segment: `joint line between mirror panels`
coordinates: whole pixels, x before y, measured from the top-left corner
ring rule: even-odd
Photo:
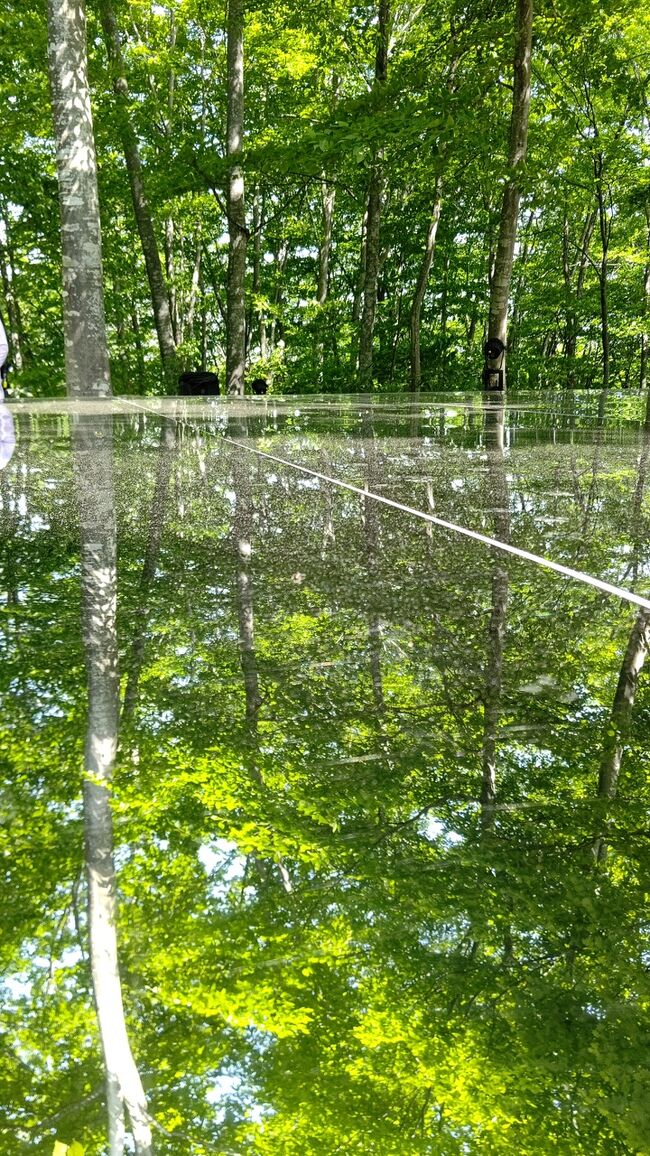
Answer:
[[[325,474],[303,465],[239,442],[223,434],[220,440],[239,449],[366,498],[370,498],[382,504],[434,525],[469,538],[488,546],[592,587],[608,595],[613,596],[650,611],[650,599],[607,582],[585,572],[574,569],[501,540],[441,518],[422,510],[406,505],[395,500]],[[135,408],[159,417],[159,412],[132,403]]]

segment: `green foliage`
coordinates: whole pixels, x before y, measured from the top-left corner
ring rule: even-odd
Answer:
[[[376,389],[403,389],[408,379],[410,310],[424,248],[435,182],[441,176],[443,205],[437,250],[424,304],[422,335],[423,388],[465,387],[478,377],[510,116],[512,5],[438,3],[393,8],[387,84],[372,86],[376,37],[376,7],[309,1],[248,6],[246,29],[246,179],[249,229],[249,373],[268,375],[276,392],[339,392],[352,388],[357,356],[363,229],[370,167],[380,155],[384,184],[374,372]],[[524,180],[509,346],[509,382],[522,387],[601,384],[601,279],[608,284],[613,384],[631,386],[647,380],[648,152],[646,113],[648,15],[637,2],[541,5],[536,13],[530,144]],[[166,270],[181,362],[223,366],[227,270],[224,12],[217,6],[183,0],[162,7],[131,0],[117,4],[131,97],[129,106]],[[18,393],[45,397],[63,389],[58,219],[47,89],[44,12],[30,4],[2,11],[1,70],[6,112],[0,131],[0,220],[6,322],[11,285],[21,311],[15,325],[25,370],[13,379]],[[120,145],[118,118],[98,22],[90,5],[89,42],[103,222],[106,296],[115,391],[136,394],[160,392],[160,372],[149,296]],[[323,178],[335,194],[326,301],[317,303]],[[599,222],[584,230],[596,206],[595,161],[600,164],[610,238],[604,266]]]

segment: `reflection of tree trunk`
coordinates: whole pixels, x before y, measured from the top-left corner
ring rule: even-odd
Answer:
[[[127,680],[122,710],[122,725],[126,725],[132,718],[137,700],[139,681],[143,663],[149,612],[149,596],[158,561],[164,524],[172,461],[176,440],[176,428],[172,421],[165,418],[158,453],[155,486],[150,518],[147,545],[139,584],[136,614]]]
[[[488,652],[485,672],[481,802],[483,828],[490,831],[494,824],[494,806],[496,798],[497,755],[502,696],[503,660],[507,623],[509,576],[499,552],[494,551],[495,567],[492,578],[492,594],[488,641]],[[495,535],[500,541],[509,542],[511,529],[510,524],[509,493],[504,460],[504,407],[500,405],[486,409],[486,445],[488,452],[488,480],[490,488],[490,498],[495,504],[494,519]]]
[[[631,719],[639,678],[650,646],[650,611],[640,608],[630,635],[620,672],[612,709],[604,738],[599,770],[598,797],[604,800],[613,800],[616,794],[623,753],[629,738]],[[603,860],[606,855],[606,837],[600,834],[594,842],[594,853],[597,859]]]
[[[321,557],[325,559],[328,549],[335,543],[336,537],[334,527],[332,485],[328,482],[320,482],[320,489],[324,497],[324,516],[323,539]],[[321,456],[321,472],[327,475],[331,473],[331,464],[326,454],[324,452]]]
[[[365,496],[363,511],[364,533],[366,548],[366,564],[368,576],[368,603],[369,607],[368,620],[370,663],[374,699],[378,714],[383,714],[385,707],[381,666],[382,636],[382,629],[377,607],[379,574],[379,527],[377,503],[373,498]],[[366,489],[372,491],[376,489],[378,472],[375,440],[372,429],[368,425],[365,431],[366,443]]]
[[[257,728],[257,719],[261,700],[254,641],[254,612],[251,567],[252,549],[253,505],[249,473],[243,451],[236,450],[233,464],[235,499],[234,522],[234,540],[237,570],[237,601],[239,632],[239,651],[244,680],[246,703],[246,720],[250,735],[255,735]],[[245,426],[240,422],[233,430],[233,434],[239,438],[248,436]]]
[[[266,790],[262,773],[256,762],[258,750],[258,716],[262,701],[255,648],[254,613],[254,595],[251,568],[252,550],[253,514],[254,509],[251,487],[251,479],[245,451],[234,449],[233,478],[235,494],[235,506],[233,522],[235,552],[237,572],[237,600],[240,661],[244,678],[245,698],[246,734],[250,759],[249,770],[262,789]],[[291,878],[283,860],[278,856],[273,863],[285,891],[290,894],[293,890]],[[230,424],[231,437],[240,440],[248,436],[246,418],[239,421],[235,418]],[[268,864],[262,858],[256,862],[263,876],[269,876]]]
[[[116,890],[111,790],[118,735],[119,711],[118,651],[116,629],[116,540],[112,467],[112,427],[107,421],[99,430],[95,420],[83,416],[74,418],[73,449],[81,535],[82,573],[82,624],[88,684],[88,718],[84,760],[85,776],[83,790],[86,868],[88,884],[88,919],[93,989],[106,1070],[109,1117],[109,1156],[123,1156],[125,1148],[124,1111],[128,1113],[137,1156],[150,1156],[152,1149],[147,1101],[129,1041],[124,1011],[118,959]]]

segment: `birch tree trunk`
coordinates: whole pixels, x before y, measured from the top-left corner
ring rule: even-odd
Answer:
[[[228,394],[243,395],[246,349],[246,324],[245,291],[246,256],[248,237],[245,218],[244,175],[242,163],[244,120],[244,30],[245,0],[228,0],[227,35],[228,100],[227,115],[227,155],[229,162],[228,195],[227,199],[228,211],[229,251],[227,299],[226,381]]]
[[[520,199],[519,176],[526,158],[531,90],[531,72],[533,9],[533,0],[517,0],[515,30],[514,84],[508,162],[508,176],[503,193],[496,256],[491,284],[487,340],[497,340],[507,347],[508,307],[517,232],[517,224]],[[502,358],[486,359],[486,371],[502,369],[502,389],[506,384],[506,353]]]
[[[442,178],[438,176],[435,183],[433,203],[424,254],[418,275],[410,315],[410,364],[411,370],[410,387],[413,392],[419,392],[421,379],[421,359],[420,338],[422,310],[430,273],[434,260],[437,234],[442,205]]]
[[[176,392],[177,375],[176,345],[169,297],[163,273],[151,211],[146,193],[142,165],[136,135],[131,122],[129,106],[129,92],[119,30],[111,0],[100,0],[100,12],[118,112],[120,134],[128,176],[134,212],[146,269],[163,371],[169,392]]]
[[[116,889],[111,798],[113,771],[118,739],[119,707],[118,651],[116,629],[116,538],[112,468],[112,423],[110,417],[99,425],[94,417],[75,416],[73,430],[73,455],[80,524],[82,567],[82,627],[88,686],[88,716],[85,747],[83,796],[84,810],[85,856],[88,892],[88,920],[92,981],[106,1073],[110,1156],[123,1156],[125,1149],[125,1111],[128,1117],[137,1156],[152,1156],[150,1120],[143,1086],[130,1046],[124,1010],[118,959]]]
[[[101,236],[93,126],[87,70],[86,19],[84,0],[48,0],[48,59],[56,145],[56,157],[62,229],[63,315],[67,390],[71,396],[109,396],[111,392],[105,321],[102,267]]]
[[[369,391],[372,384],[373,346],[380,261],[380,231],[383,181],[382,158],[379,152],[375,157],[371,168],[367,210],[365,257],[365,270],[363,290],[363,308],[361,318],[359,338],[358,386],[363,393]],[[387,77],[388,48],[390,13],[390,0],[379,0],[378,19],[378,41],[375,64],[374,90],[384,85]]]

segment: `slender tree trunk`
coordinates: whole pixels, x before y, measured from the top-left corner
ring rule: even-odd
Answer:
[[[227,129],[227,155],[229,163],[228,199],[229,257],[227,295],[227,332],[226,371],[227,393],[244,395],[246,345],[246,315],[245,292],[246,257],[248,235],[246,227],[244,191],[244,174],[242,160],[244,121],[244,32],[245,0],[228,0],[227,35],[228,82]]]
[[[140,322],[137,311],[137,307],[134,299],[132,299],[130,312],[131,322],[131,326],[134,338],[139,378],[140,383],[144,381],[145,367],[145,359],[140,326]],[[141,388],[138,392],[142,392]]]
[[[520,200],[519,175],[526,159],[531,91],[531,72],[533,9],[533,0],[517,0],[516,14],[513,98],[508,163],[509,173],[503,193],[496,257],[491,285],[487,339],[501,342],[505,350],[508,332],[508,308],[516,239],[518,214]],[[506,387],[506,361],[505,352],[500,356],[486,359],[484,384],[493,388],[498,379],[495,371],[502,370],[501,389]]]
[[[413,392],[419,392],[421,380],[421,356],[420,339],[422,310],[429,277],[435,254],[436,241],[442,205],[442,178],[438,176],[435,184],[432,210],[427,235],[425,250],[417,279],[410,317],[410,387]]]
[[[610,372],[610,345],[609,322],[608,283],[608,256],[611,233],[611,224],[607,217],[603,180],[603,156],[599,153],[594,162],[594,167],[596,179],[596,194],[598,206],[598,214],[601,242],[601,259],[599,275],[599,285],[603,371],[603,390],[609,389]]]
[[[100,12],[111,72],[119,119],[119,128],[129,181],[133,207],[147,273],[155,324],[163,370],[168,391],[175,392],[177,373],[176,346],[168,293],[166,287],[150,208],[145,188],[144,177],[137,138],[130,119],[129,92],[119,30],[111,0],[100,0]]]
[[[648,386],[648,367],[650,339],[648,333],[648,323],[650,316],[650,207],[646,207],[647,236],[646,245],[646,262],[644,272],[643,288],[642,329],[640,347],[640,385],[643,390]]]
[[[124,1111],[128,1116],[137,1156],[152,1156],[151,1127],[143,1085],[130,1046],[124,1010],[118,958],[116,888],[111,798],[113,771],[118,739],[119,705],[118,651],[116,629],[116,540],[112,468],[112,422],[105,418],[100,426],[94,417],[74,416],[73,449],[81,535],[82,573],[82,625],[88,685],[88,718],[84,760],[85,776],[83,790],[86,870],[88,886],[88,921],[92,980],[106,1072],[110,1156],[123,1156],[125,1145]]]
[[[575,361],[577,350],[578,323],[577,318],[577,307],[582,296],[589,258],[589,249],[596,221],[596,211],[590,211],[586,218],[579,246],[577,259],[572,264],[569,260],[568,251],[569,238],[568,233],[568,223],[565,223],[565,283],[568,297],[565,337],[565,354],[569,364],[567,376],[567,384],[572,387],[575,382]],[[571,285],[577,267],[577,279],[575,291],[571,299]]]
[[[175,345],[180,345],[182,340],[179,323],[178,296],[175,281],[176,274],[175,265],[175,225],[173,217],[170,213],[166,218],[164,224],[165,267],[169,292],[169,305],[172,329]],[[167,112],[164,125],[165,136],[171,141],[174,114],[175,98],[175,72],[172,64],[169,74],[167,89]],[[170,21],[168,46],[172,60],[176,43],[177,33],[175,13],[170,7],[169,15]],[[204,47],[202,42],[201,63],[203,63]]]
[[[361,316],[363,297],[363,288],[365,283],[367,227],[367,207],[362,222],[358,275],[353,298],[351,318],[352,324],[352,335],[350,353],[350,372],[356,376],[358,368],[359,352],[359,323]]]
[[[329,271],[332,240],[335,191],[334,186],[323,181],[322,186],[322,218],[321,241],[319,252],[317,296],[317,303],[323,307],[327,299],[329,288]]]
[[[372,388],[373,346],[380,260],[380,233],[383,181],[382,156],[379,152],[375,157],[371,168],[368,198],[365,255],[365,270],[363,294],[363,307],[360,326],[359,342],[358,387],[364,393]],[[377,33],[378,37],[375,65],[374,90],[384,86],[387,78],[388,49],[390,14],[390,0],[379,0]]]
[[[178,299],[176,285],[175,240],[175,224],[172,216],[168,215],[164,222],[164,238],[165,272],[169,289],[168,295],[171,330],[175,347],[179,343],[178,320]]]
[[[273,299],[273,315],[270,328],[270,347],[272,352],[276,345],[276,341],[281,339],[283,332],[283,327],[279,315],[284,293],[284,275],[288,258],[288,239],[282,238],[276,257],[276,281]]]
[[[86,18],[84,0],[48,0],[48,57],[57,154],[57,169],[62,225],[63,310],[67,389],[72,396],[108,396],[111,392],[105,321],[102,273],[101,234],[92,114],[87,74]]]
[[[254,331],[255,310],[259,312],[257,301],[260,292],[261,272],[262,240],[261,242],[262,200],[258,189],[256,187],[252,201],[252,229],[253,249],[251,295],[247,312],[246,335],[246,357],[249,357]]]
[[[202,254],[203,243],[201,223],[199,222],[196,228],[195,240],[196,252],[193,266],[186,312],[183,321],[182,329],[189,335],[190,340],[193,340],[196,308],[200,290],[201,278]]]

